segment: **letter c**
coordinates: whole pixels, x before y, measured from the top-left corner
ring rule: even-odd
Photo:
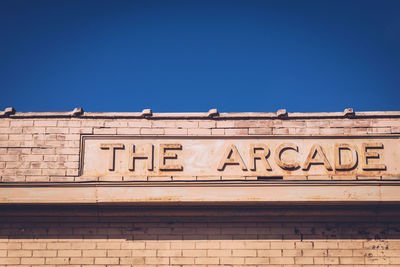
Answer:
[[[298,152],[298,146],[294,144],[290,143],[285,143],[283,144],[279,145],[275,152],[275,160],[278,166],[285,170],[294,170],[299,168],[300,166],[301,165],[297,162],[283,162],[281,158],[283,152],[290,149],[295,151]]]

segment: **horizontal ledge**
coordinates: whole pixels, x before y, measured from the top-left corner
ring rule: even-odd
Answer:
[[[309,113],[297,112],[287,113],[287,116],[282,117],[275,112],[239,112],[219,113],[218,115],[212,116],[208,112],[178,113],[153,113],[150,115],[145,115],[141,112],[84,112],[80,115],[70,111],[61,111],[59,112],[16,112],[11,114],[0,112],[0,117],[19,118],[45,118],[49,117],[82,118],[132,118],[157,119],[236,119],[246,119],[250,118],[257,119],[293,119],[336,118],[347,118],[350,116],[343,112],[307,112]],[[400,117],[400,111],[368,111],[366,112],[355,112],[349,117],[354,118],[396,118]]]
[[[188,185],[183,186],[173,185],[166,186],[156,185],[144,187],[132,185],[128,186],[108,185],[100,186],[96,185],[66,186],[0,186],[0,204],[86,204],[109,205],[205,205],[213,204],[218,205],[230,205],[243,204],[250,205],[269,204],[274,205],[279,204],[283,205],[302,204],[359,204],[393,204],[400,203],[400,186],[393,184],[350,186],[345,184],[328,186],[320,184],[297,186],[291,186],[275,184],[236,186],[223,185],[217,186],[210,186],[206,184]]]

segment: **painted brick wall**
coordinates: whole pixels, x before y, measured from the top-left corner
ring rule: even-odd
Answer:
[[[40,222],[0,223],[0,266],[80,266],[84,267],[141,266],[248,266],[329,267],[346,266],[350,267],[385,266],[400,266],[400,223],[279,223],[220,223],[216,222],[206,223],[116,223],[96,222],[63,223]]]
[[[245,118],[228,119],[224,118],[204,119],[157,119],[147,118],[119,119],[111,117],[91,119],[91,117],[73,118],[42,117],[38,118],[26,117],[0,118],[0,177],[2,182],[41,182],[56,181],[71,182],[78,181],[80,134],[89,134],[134,135],[168,135],[172,136],[227,135],[231,136],[244,135],[333,135],[337,136],[356,135],[400,134],[400,117],[388,118],[384,117],[374,118],[370,115],[358,118],[332,118],[328,116],[317,118],[290,119],[268,118],[253,119]]]

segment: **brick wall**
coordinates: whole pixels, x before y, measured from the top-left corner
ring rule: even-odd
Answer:
[[[322,135],[348,136],[355,135],[400,134],[400,116],[382,116],[374,117],[374,113],[359,117],[349,118],[330,115],[317,115],[320,117],[298,118],[286,118],[282,119],[276,117],[246,118],[225,116],[214,118],[187,118],[183,119],[159,118],[136,118],[126,119],[111,115],[105,117],[98,113],[96,120],[91,114],[80,118],[42,115],[39,117],[16,114],[11,118],[0,118],[0,177],[2,182],[37,182],[60,181],[69,182],[78,181],[80,134],[142,135],[182,136],[200,136],[217,135],[221,136],[254,135]]]
[[[400,266],[400,223],[289,223],[285,222],[265,223],[221,223],[217,222],[201,223],[170,223],[94,222],[64,223],[34,222],[0,223],[0,266],[80,266],[84,267],[129,266],[274,266],[304,267],[309,266],[333,267],[340,266]]]

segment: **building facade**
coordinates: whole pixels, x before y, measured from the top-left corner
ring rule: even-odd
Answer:
[[[70,266],[89,267],[124,266],[344,266],[400,266],[400,112],[353,112],[350,108],[342,112],[318,113],[287,113],[284,109],[274,113],[218,113],[217,109],[204,113],[152,113],[150,109],[135,113],[91,113],[78,108],[71,112],[17,112],[9,108],[0,113],[0,266]]]

